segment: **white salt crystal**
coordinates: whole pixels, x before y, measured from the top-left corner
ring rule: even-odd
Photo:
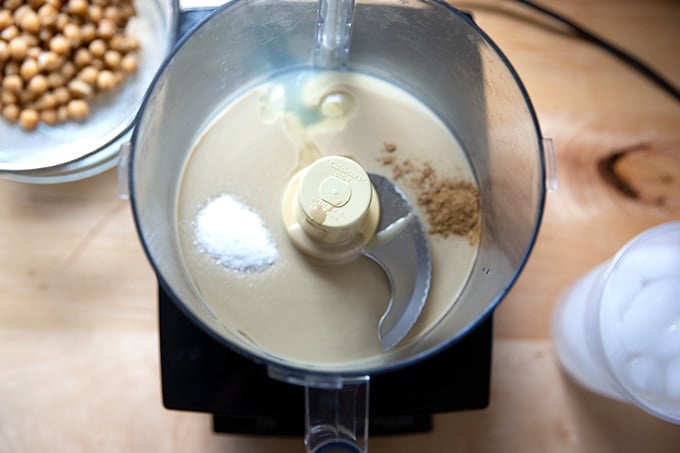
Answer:
[[[262,219],[253,209],[242,203],[236,197],[225,194],[211,201],[198,212],[194,225],[196,242],[200,248],[217,260],[222,265],[232,270],[244,272],[249,271],[262,271],[269,267],[277,261],[279,256],[273,240]]]

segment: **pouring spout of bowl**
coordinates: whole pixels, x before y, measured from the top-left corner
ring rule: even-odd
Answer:
[[[316,36],[316,44],[314,52],[314,67],[328,69],[339,69],[346,66],[350,45],[351,29],[355,0],[319,0]]]

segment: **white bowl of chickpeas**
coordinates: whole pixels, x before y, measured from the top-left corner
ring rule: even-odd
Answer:
[[[128,141],[136,115],[148,87],[161,63],[174,44],[178,11],[177,1],[169,0],[0,0],[0,174],[9,178],[31,183],[55,183],[84,178],[116,166],[120,145]]]

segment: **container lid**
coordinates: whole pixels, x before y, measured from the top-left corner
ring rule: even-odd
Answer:
[[[368,211],[372,196],[372,187],[367,174],[359,164],[351,159],[339,156],[330,156],[318,160],[308,167],[301,179],[299,188],[298,197],[300,209],[304,216],[302,224],[308,234],[323,242],[330,243],[338,243],[350,238],[359,230]]]

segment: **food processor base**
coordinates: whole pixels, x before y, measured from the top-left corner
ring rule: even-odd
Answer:
[[[163,290],[159,287],[159,321],[163,404],[168,409],[209,413],[214,415],[214,432],[224,433],[271,436],[302,436],[304,432],[304,388],[288,384],[268,378],[266,367],[232,351],[203,330],[184,314]],[[486,408],[489,401],[492,343],[492,317],[490,316],[460,341],[436,355],[406,368],[387,373],[371,376],[369,432],[370,436],[426,432],[432,430],[432,414]]]

